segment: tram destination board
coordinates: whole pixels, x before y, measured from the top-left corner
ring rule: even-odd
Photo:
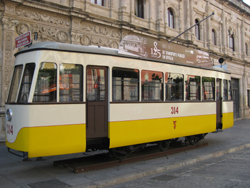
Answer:
[[[23,34],[18,36],[18,37],[15,38],[15,47],[18,48],[31,44],[31,33],[30,31],[28,32]]]

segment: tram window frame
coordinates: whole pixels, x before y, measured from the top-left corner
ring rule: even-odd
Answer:
[[[18,95],[19,87],[21,81],[22,71],[23,73],[23,68],[24,66],[22,64],[20,65],[15,66],[14,71],[12,78],[12,80],[9,93],[7,102],[10,103],[16,102],[17,96]]]
[[[164,76],[163,72],[158,71],[146,70],[142,70],[141,73],[141,100],[144,101],[163,101],[163,74]],[[145,88],[146,85],[144,84],[147,84],[147,91]],[[157,74],[161,74],[161,78],[159,75]],[[157,81],[161,81],[158,83],[157,82]],[[147,74],[150,73],[150,75]],[[158,94],[158,98],[157,96]],[[151,85],[153,86],[150,86]],[[157,86],[158,85],[158,88]],[[154,89],[151,89],[152,88]]]
[[[228,100],[232,100],[232,85],[230,84],[232,84],[231,80],[228,80],[228,88],[229,86],[228,91]]]
[[[33,101],[32,102],[57,102],[57,69],[58,69],[57,64],[53,62],[41,62],[36,81],[36,80],[35,91],[34,91]],[[48,77],[43,79],[43,81],[44,83],[49,83],[47,85],[51,85],[51,87],[48,87],[48,89],[45,89],[44,88],[39,86],[38,81],[41,81],[41,80],[39,80],[39,76],[42,76],[39,74],[48,73],[49,76],[47,76]],[[53,64],[53,69],[52,69],[53,71],[48,71],[48,70],[50,70],[49,68],[50,68],[49,65],[47,65],[48,66],[48,68],[45,69],[43,68],[46,66],[45,64],[51,64],[52,67],[52,64]],[[40,91],[38,91],[40,89],[44,89],[41,93],[38,94],[35,93]],[[52,78],[54,82],[52,82],[50,83],[50,77],[53,76]],[[40,97],[40,99],[38,98],[39,100],[36,100],[36,97]],[[47,72],[46,71],[43,71],[43,72],[41,70],[47,70]],[[51,75],[49,75],[50,73],[49,72],[53,73],[51,74]],[[47,93],[49,93],[49,95],[46,95]],[[46,100],[48,98],[49,100]],[[52,75],[52,74],[54,74],[54,75]],[[42,86],[42,84],[40,84]],[[48,78],[49,78],[49,81]],[[45,91],[48,90],[48,91]],[[50,91],[51,90],[51,92]]]
[[[200,101],[200,81],[201,77],[200,76],[192,75],[187,75],[185,82],[185,85],[186,101]],[[195,86],[195,93],[190,93],[191,89],[192,91]],[[192,97],[191,94],[194,94]],[[190,83],[192,80],[192,84]]]
[[[214,101],[215,99],[215,78],[211,77],[202,77],[202,101]]]
[[[137,69],[132,69],[116,67],[113,67],[112,70],[112,101],[117,101],[115,102],[124,101],[139,101],[139,70]],[[131,86],[133,87],[131,90]],[[117,88],[121,87],[120,88],[120,89]],[[120,81],[120,85],[119,83]],[[129,97],[128,95],[129,93]]]
[[[223,101],[227,101],[228,99],[228,80],[224,79],[223,80]]]
[[[27,63],[25,66],[23,74],[22,82],[21,82],[19,94],[18,99],[18,101],[16,102],[21,103],[27,103],[28,101],[28,100],[30,93],[31,86],[34,74],[35,67],[35,63]],[[28,74],[28,75],[25,74],[29,73]],[[28,86],[28,87],[25,86],[29,85]]]
[[[83,101],[83,66],[84,65],[78,64],[63,63],[59,65],[59,102],[79,102]],[[67,69],[64,68],[68,67],[67,68]],[[64,84],[63,82],[64,80]]]
[[[183,89],[184,83],[184,75],[179,73],[175,73],[167,72],[165,74],[165,101],[183,101],[184,99],[184,93]]]

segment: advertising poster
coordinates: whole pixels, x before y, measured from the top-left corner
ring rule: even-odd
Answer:
[[[187,64],[192,65],[206,67],[213,67],[212,62],[207,52],[190,48],[173,43],[169,43],[143,37],[139,37],[134,35],[126,35],[128,36],[124,37],[120,44],[119,49],[119,53],[130,55],[138,56],[148,58],[162,60],[164,60],[168,62],[177,63]]]

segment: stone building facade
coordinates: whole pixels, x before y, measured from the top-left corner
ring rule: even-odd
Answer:
[[[231,73],[233,80],[233,88],[235,104],[235,118],[250,118],[249,100],[250,88],[250,7],[240,0],[127,0],[0,0],[0,89],[0,140],[4,138],[5,111],[4,107],[12,74],[14,61],[15,59],[14,54],[20,50],[15,48],[15,38],[19,35],[29,31],[38,33],[38,41],[52,41],[82,45],[96,45],[114,48],[118,48],[120,42],[122,38],[129,34],[148,37],[163,41],[167,41],[184,31],[214,12],[215,14],[187,32],[179,37],[174,42],[183,45],[206,51],[209,53],[214,65],[219,65],[218,60],[222,56],[225,60],[224,64]]]

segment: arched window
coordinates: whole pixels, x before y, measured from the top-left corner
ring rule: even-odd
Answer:
[[[216,44],[216,33],[214,29],[212,29],[212,42],[215,46]]]
[[[248,57],[248,46],[246,42],[245,44],[245,52]]]
[[[133,1],[135,2],[135,14],[137,17],[144,18],[144,0],[137,0]]]
[[[105,0],[91,0],[91,3],[99,5],[104,6],[105,1],[104,3]]]
[[[200,40],[200,25],[197,23],[199,22],[198,19],[195,19],[195,24],[196,22],[195,29],[195,35],[198,40]]]
[[[173,12],[169,7],[168,10],[168,27],[173,28],[174,28],[174,16]]]
[[[232,32],[230,30],[228,31],[229,35],[228,34],[229,38],[229,48],[233,51],[235,51],[234,40],[234,35],[230,33]]]

